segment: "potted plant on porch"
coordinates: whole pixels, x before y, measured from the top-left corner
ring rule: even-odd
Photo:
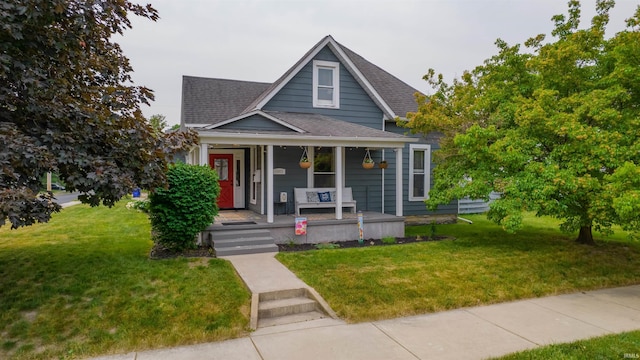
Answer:
[[[303,152],[299,161],[299,165],[302,169],[306,169],[310,168],[311,164],[311,163],[309,160],[306,148],[303,148]]]
[[[370,158],[365,158],[362,164],[363,168],[367,169],[371,169],[373,168],[375,164],[373,160]]]
[[[363,168],[367,169],[371,169],[374,167],[375,163],[371,157],[369,149],[366,149],[365,156],[362,163]]]
[[[299,166],[304,169],[308,169],[311,165],[311,163],[308,159],[307,157],[304,157],[300,159]]]

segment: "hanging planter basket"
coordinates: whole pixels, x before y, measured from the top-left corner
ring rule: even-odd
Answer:
[[[386,169],[388,166],[388,164],[386,160],[382,160],[382,161],[378,163],[379,168],[384,169]]]
[[[369,149],[366,149],[365,156],[362,163],[362,167],[366,169],[371,169],[375,166],[375,162],[372,160]]]
[[[310,168],[312,163],[310,161],[307,152],[306,147],[303,147],[303,152],[300,159],[299,164],[299,165],[302,169],[306,169]]]

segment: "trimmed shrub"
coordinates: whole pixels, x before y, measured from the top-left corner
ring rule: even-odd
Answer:
[[[149,213],[154,241],[174,250],[180,250],[196,247],[196,235],[212,223],[218,212],[217,199],[220,193],[217,173],[208,166],[190,165],[182,163],[177,163],[170,166],[167,173],[168,189],[160,188],[150,195]]]

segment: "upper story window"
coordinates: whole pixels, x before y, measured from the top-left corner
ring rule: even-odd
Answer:
[[[313,107],[339,108],[339,100],[340,96],[339,91],[339,64],[340,63],[316,60],[313,63]]]
[[[409,172],[409,201],[421,201],[428,199],[430,187],[430,171],[431,153],[430,145],[426,144],[411,144],[410,147]]]

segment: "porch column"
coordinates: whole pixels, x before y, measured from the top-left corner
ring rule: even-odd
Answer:
[[[267,186],[266,195],[267,207],[267,223],[274,223],[274,182],[273,169],[274,163],[273,150],[273,145],[267,145],[267,154],[266,159],[267,161],[265,171],[266,169],[266,178]]]
[[[343,217],[342,211],[343,199],[342,195],[344,186],[343,181],[343,154],[341,146],[336,146],[335,151],[335,161],[336,171],[335,175],[336,195],[336,204],[335,215],[337,220],[341,220]]]
[[[199,162],[200,165],[207,165],[209,164],[208,157],[208,144],[206,143],[204,143],[200,145],[200,149],[199,153],[200,157]]]
[[[395,148],[396,156],[396,212],[396,216],[403,216],[403,159],[402,148]]]

